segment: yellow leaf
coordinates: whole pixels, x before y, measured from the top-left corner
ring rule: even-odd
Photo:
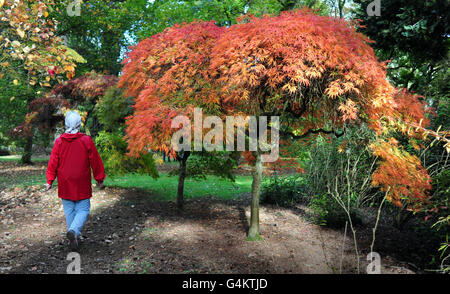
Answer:
[[[0,9],[4,4],[5,0],[0,0]]]
[[[14,85],[18,85],[18,83],[19,83],[17,79],[16,78],[13,82]]]
[[[50,77],[48,75],[46,78],[47,83],[48,82],[50,81]]]
[[[23,38],[25,37],[25,32],[23,30],[19,29],[17,29],[17,32],[20,37]]]
[[[15,98],[14,96],[10,98],[11,103]]]
[[[44,15],[45,18],[48,17],[49,13],[46,11],[45,10]]]
[[[69,65],[67,66],[65,66],[64,69],[66,71],[71,72],[75,71],[75,68],[73,66]]]
[[[67,59],[72,60],[78,63],[85,63],[88,61],[86,60],[74,50],[70,48],[63,45],[58,46],[59,49],[65,50],[65,57],[66,55]]]

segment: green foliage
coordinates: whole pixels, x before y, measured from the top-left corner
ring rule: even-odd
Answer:
[[[433,194],[432,201],[436,203],[442,207],[445,207],[450,208],[450,169],[446,168],[448,169],[442,169],[440,173],[435,176],[432,177],[433,189],[434,193]]]
[[[358,128],[347,128],[343,136],[332,141],[319,136],[309,150],[309,160],[305,176],[310,200],[309,206],[312,212],[313,219],[319,224],[334,227],[342,227],[348,220],[348,216],[342,205],[349,211],[353,224],[362,222],[358,214],[358,208],[380,201],[382,195],[379,191],[371,186],[372,173],[376,167],[374,158],[366,146],[373,133],[363,125]]]
[[[448,48],[450,44],[448,36],[450,16],[449,11],[449,2],[445,0],[412,1],[410,0],[382,0],[382,11],[380,16],[374,17],[367,14],[366,9],[370,1],[360,0],[356,0],[355,2],[360,5],[354,17],[362,20],[365,27],[361,28],[361,31],[375,41],[375,47],[392,56],[395,52],[400,56],[404,55],[396,52],[408,53],[413,60],[418,63],[439,61],[447,56]],[[390,59],[388,55],[386,59]]]
[[[143,154],[138,158],[130,157],[126,155],[127,149],[127,144],[120,132],[115,132],[109,133],[105,131],[101,131],[95,139],[95,143],[104,163],[106,174],[112,177],[128,173],[147,174],[154,178],[158,178],[158,174],[153,156],[151,153]]]
[[[437,230],[441,230],[443,227],[445,231],[446,229],[446,234],[445,239],[441,244],[440,248],[438,250],[440,253],[440,258],[441,260],[440,267],[439,271],[443,273],[450,273],[450,250],[449,252],[450,244],[449,239],[448,234],[449,236],[450,222],[450,215],[445,216],[447,217],[441,217],[434,223],[432,227],[436,228]]]
[[[23,123],[27,112],[27,101],[33,97],[31,91],[29,91],[27,85],[20,84],[15,86],[12,81],[17,78],[14,74],[7,74],[2,78],[0,78],[0,145],[14,145],[22,140],[16,136],[11,136],[10,132],[17,126]]]
[[[258,16],[265,14],[277,15],[282,11],[295,9],[305,6],[315,9],[321,14],[325,15],[329,11],[325,1],[319,0],[303,0],[299,1],[285,0],[276,1],[270,0],[259,0],[255,1],[237,0],[204,0],[190,1],[168,0],[155,0],[148,4],[143,14],[138,29],[134,32],[141,40],[160,32],[166,28],[184,22],[192,22],[194,19],[207,21],[214,20],[218,26],[229,26],[236,23],[236,17],[249,13]]]
[[[354,203],[356,207],[365,206],[376,200],[380,199],[380,195],[379,191],[371,186],[372,174],[376,168],[375,159],[366,146],[373,134],[370,130],[363,126],[359,128],[348,128],[343,136],[337,139],[328,141],[323,137],[319,136],[309,150],[309,162],[307,162],[306,179],[310,197],[315,197],[315,195],[336,195],[334,196],[345,199],[357,195]]]
[[[306,186],[305,185],[306,183],[303,176],[293,175],[295,176],[280,176],[270,177],[267,181],[263,182],[262,187],[260,199],[260,203],[274,204],[285,207],[289,207],[298,202],[304,203],[308,203],[309,199],[307,196]]]
[[[235,177],[233,171],[237,166],[236,162],[233,158],[231,152],[222,151],[222,152],[215,151],[213,152],[202,152],[198,155],[194,154],[189,160],[187,166],[187,172],[188,176],[204,178],[204,174],[209,174],[234,181]]]
[[[206,179],[206,175],[212,175],[233,181],[235,180],[235,176],[233,172],[237,165],[233,152],[221,151],[214,151],[210,152],[203,151],[199,152],[192,152],[187,161],[187,177],[193,178],[198,180],[202,179]],[[174,176],[178,174],[178,170],[174,170],[169,173]]]
[[[316,10],[318,14],[323,15],[327,15],[330,11],[330,7],[326,4],[327,0],[323,1],[317,0],[281,0],[277,1],[269,0],[260,0],[258,1],[249,1],[248,12],[253,14],[259,16],[266,14],[270,14],[275,15],[283,11],[297,9],[304,7],[307,7]]]
[[[236,23],[235,18],[244,13],[247,1],[237,0],[225,0],[221,1],[217,0],[184,1],[172,0],[157,0],[150,3],[140,25],[139,30],[135,33],[141,40],[157,33],[161,32],[168,27],[185,22],[191,22],[195,19],[200,20],[215,20],[217,24],[222,26]]]
[[[442,169],[440,173],[433,177],[433,192],[429,211],[435,212],[428,216],[432,217],[434,223],[432,228],[436,229],[436,233],[439,237],[441,241],[441,246],[438,250],[440,254],[439,258],[441,259],[440,271],[444,273],[450,273],[450,253],[449,249],[450,245],[448,237],[450,233],[450,169],[446,168],[447,169]]]
[[[98,0],[84,1],[81,3],[80,16],[70,16],[67,12],[67,6],[74,0],[60,0],[56,2],[56,8],[51,15],[59,21],[57,33],[66,37],[68,46],[72,48],[87,60],[87,63],[81,64],[77,67],[77,76],[81,75],[92,70],[103,73],[114,74],[118,74],[121,69],[121,53],[134,42],[130,37],[133,31],[137,29],[140,21],[144,16],[146,12],[147,1],[143,0],[114,0],[108,1]]]
[[[334,228],[338,228],[343,227],[348,220],[348,216],[345,211],[337,202],[332,196],[325,194],[318,194],[311,198],[309,205],[314,222],[320,225],[326,226]],[[348,199],[343,199],[345,203],[349,203],[350,208],[350,215],[353,224],[361,224],[361,219],[358,214],[356,207],[357,201],[356,203],[357,198],[355,194]]]
[[[448,129],[448,100],[449,86],[448,79],[450,70],[448,64],[448,52],[450,44],[449,33],[450,16],[449,11],[449,2],[444,0],[417,1],[401,0],[390,0],[382,1],[382,11],[381,16],[373,17],[367,15],[366,8],[370,1],[356,0],[358,8],[355,12],[355,19],[362,19],[364,27],[359,28],[361,32],[365,34],[374,41],[373,47],[375,47],[378,57],[382,60],[390,60],[388,68],[388,77],[394,85],[405,88],[425,96],[426,101],[436,109],[437,117],[433,119],[431,126],[434,130],[441,124],[443,130]]]
[[[126,117],[132,114],[133,110],[132,106],[133,104],[133,99],[130,97],[124,98],[123,94],[123,90],[113,86],[106,91],[104,96],[100,98],[95,107],[94,113],[104,130],[111,131],[117,130],[123,127]]]
[[[450,58],[447,58],[445,61],[440,63],[436,68],[436,72],[432,80],[429,85],[426,85],[429,90],[427,94],[427,99],[431,98],[430,104],[434,107],[436,112],[436,116],[432,120],[432,127],[435,129],[442,125],[442,130],[448,130],[450,127],[450,64]]]

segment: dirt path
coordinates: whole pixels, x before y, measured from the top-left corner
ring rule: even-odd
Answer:
[[[310,223],[304,218],[305,208],[300,206],[290,209],[263,206],[260,211],[262,242],[249,242],[245,240],[249,214],[249,195],[242,195],[241,200],[227,201],[210,198],[187,200],[184,212],[178,213],[174,203],[154,201],[149,191],[107,188],[102,191],[95,190],[92,200],[92,211],[84,230],[80,251],[82,273],[314,273],[339,273],[343,235],[341,231],[324,228]],[[2,189],[0,193],[0,273],[65,273],[69,263],[66,259],[68,252],[65,236],[66,226],[61,203],[55,188],[48,193],[42,192],[42,186],[33,186],[26,188]],[[355,257],[351,238],[346,239],[342,270],[345,274],[355,272]],[[382,273],[412,273],[389,259],[384,259]],[[361,268],[365,272],[366,264],[364,256]]]

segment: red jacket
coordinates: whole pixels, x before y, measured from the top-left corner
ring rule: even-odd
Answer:
[[[61,198],[76,201],[86,199],[92,197],[91,176],[91,169],[92,167],[94,179],[100,184],[106,177],[103,164],[92,138],[79,132],[75,134],[64,133],[56,139],[48,165],[46,176],[48,184],[52,184],[56,177],[58,178],[58,196]]]

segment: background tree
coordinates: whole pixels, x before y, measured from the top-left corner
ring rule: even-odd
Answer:
[[[80,77],[55,86],[46,97],[33,101],[31,109],[32,123],[38,126],[44,133],[49,135],[55,133],[58,125],[63,129],[64,115],[69,108],[81,112],[83,116],[82,132],[93,137],[103,160],[107,174],[112,177],[128,173],[148,174],[154,178],[158,177],[155,162],[152,154],[144,155],[137,159],[125,155],[127,148],[127,143],[123,138],[125,117],[132,113],[133,100],[124,96],[122,90],[116,87],[118,79],[115,75],[106,75],[90,72]]]
[[[50,0],[28,1],[17,1],[8,0],[0,2],[0,26],[1,30],[0,39],[1,54],[0,58],[1,70],[0,74],[2,78],[6,75],[13,77],[13,85],[26,85],[26,90],[21,97],[14,97],[25,101],[28,106],[34,98],[53,85],[61,82],[66,78],[71,79],[74,75],[76,63],[84,60],[77,53],[64,45],[61,38],[55,35],[55,31],[57,22],[49,16],[54,3]],[[31,163],[32,142],[34,131],[32,125],[27,125],[23,130],[22,135],[26,138],[22,162]]]
[[[381,60],[389,60],[388,73],[389,79],[396,85],[421,94],[425,96],[433,107],[439,107],[439,97],[447,92],[433,93],[432,81],[443,71],[447,71],[448,53],[450,43],[449,36],[450,7],[448,1],[435,0],[429,1],[383,1],[381,17],[369,17],[366,12],[366,1],[355,1],[358,5],[355,11],[355,18],[361,19],[363,25],[359,30],[374,40],[373,46]]]
[[[147,1],[143,0],[107,1],[91,0],[82,2],[80,8],[80,16],[69,16],[66,10],[68,5],[73,0],[56,0],[56,7],[51,15],[59,21],[57,34],[63,36],[68,46],[74,49],[87,59],[87,63],[80,65],[77,72],[81,75],[92,70],[102,73],[117,75],[121,69],[121,62],[127,47],[154,34],[161,32],[168,27],[185,22],[190,22],[196,19],[207,21],[214,20],[217,26],[228,26],[236,23],[235,18],[246,13],[252,13],[256,15],[267,14],[277,14],[281,11],[307,6],[318,10],[322,13],[327,13],[327,6],[323,0],[290,1],[265,1],[231,0],[221,1],[217,0],[181,1],[163,0]]]
[[[78,73],[82,75],[93,70],[100,73],[106,74],[117,75],[121,69],[122,52],[133,42],[133,31],[137,30],[139,20],[142,19],[147,12],[146,6],[148,1],[142,0],[111,1],[91,0],[80,2],[80,16],[70,16],[67,12],[68,5],[74,1],[68,0],[58,0],[52,15],[60,24],[57,30],[57,34],[63,37],[68,46],[80,53],[88,62],[79,67]]]
[[[118,78],[113,75],[108,75],[98,74],[94,72],[90,72],[78,78],[68,81],[53,88],[51,92],[51,95],[64,99],[70,102],[72,107],[87,113],[85,129],[88,135],[95,137],[102,128],[95,111],[95,107],[99,101],[106,93],[109,89],[117,84]],[[117,96],[118,100],[120,100],[120,96]]]
[[[0,86],[2,90],[0,93],[0,145],[5,146],[9,146],[12,150],[24,143],[19,140],[11,136],[10,131],[24,122],[24,118],[27,112],[27,101],[22,98],[28,96],[28,89],[27,85],[14,85],[14,81],[18,75],[6,74],[3,73],[3,76],[0,80]]]

